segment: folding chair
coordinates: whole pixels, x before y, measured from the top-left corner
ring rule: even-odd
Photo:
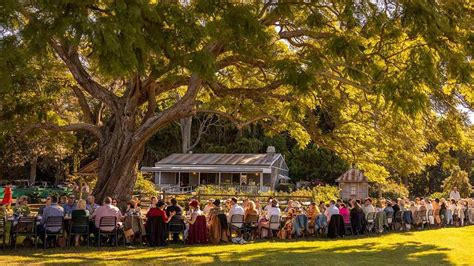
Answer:
[[[37,247],[37,243],[36,222],[36,218],[34,217],[20,217],[15,227],[10,229],[10,245],[13,245],[14,249],[16,249],[16,244],[18,235],[19,236],[32,237],[34,238],[35,248]]]
[[[5,249],[6,241],[6,219],[5,217],[1,217],[0,220],[0,238],[1,236],[3,240],[2,243],[2,247],[3,251]]]
[[[429,209],[426,216],[427,222],[427,227],[430,228],[431,228],[432,223],[434,226],[434,214],[433,209]],[[432,222],[433,220],[433,224]]]
[[[266,230],[268,231],[268,235],[273,237],[273,232],[279,230],[281,225],[280,222],[280,216],[276,215],[272,215],[270,218],[268,228],[266,227],[261,227],[260,232],[260,237],[262,234],[262,230]]]
[[[54,236],[54,245],[56,245],[57,238],[59,235],[63,235],[63,231],[64,217],[62,216],[52,216],[48,217],[44,224],[45,232],[44,231],[43,242],[43,248],[46,249],[48,236]]]
[[[244,232],[243,236],[245,240],[249,240],[254,238],[253,237],[258,229],[258,224],[259,216],[257,215],[250,215],[248,216],[247,216],[244,222],[244,226],[243,231]]]
[[[235,231],[240,235],[242,235],[244,231],[244,215],[239,214],[235,214],[233,216],[232,214],[230,221],[230,225],[231,233],[233,232],[231,231]]]
[[[117,217],[113,216],[105,216],[100,218],[98,232],[98,238],[97,243],[98,241],[98,247],[102,246],[101,245],[101,241],[102,235],[109,236],[113,236],[114,238],[115,246],[118,246],[118,234],[117,221]]]
[[[395,230],[402,229],[404,229],[404,223],[403,212],[404,211],[400,210],[395,213],[394,221],[395,219],[394,228]]]
[[[394,230],[394,213],[392,212],[387,212],[386,215],[387,215],[387,219],[388,229],[390,230]]]
[[[174,216],[168,224],[168,232],[173,234],[176,233],[181,233],[183,237],[183,242],[185,245],[185,239],[184,232],[186,228],[185,225],[184,218],[181,216]]]
[[[78,236],[86,235],[87,241],[87,245],[89,248],[90,244],[90,240],[89,221],[89,217],[85,216],[76,216],[78,217],[73,217],[70,222],[68,232],[68,242],[67,244],[69,247],[72,239],[72,236],[75,236],[80,235]]]
[[[366,228],[365,228],[367,233],[370,234],[371,232],[375,227],[376,212],[369,212],[371,213],[367,213],[366,218]]]

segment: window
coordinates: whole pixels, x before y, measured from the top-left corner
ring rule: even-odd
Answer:
[[[355,183],[351,183],[351,185],[350,189],[351,193],[349,194],[354,195],[356,196],[357,194],[357,185]]]

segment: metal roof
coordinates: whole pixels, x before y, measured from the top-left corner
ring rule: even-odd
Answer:
[[[368,182],[368,178],[363,174],[363,172],[357,169],[352,168],[336,179],[336,182]]]
[[[274,154],[215,154],[211,153],[205,154],[194,154],[188,153],[184,154],[180,153],[175,153],[157,162],[154,166],[169,165],[218,165],[261,166],[272,166],[275,162],[281,155],[276,153]]]

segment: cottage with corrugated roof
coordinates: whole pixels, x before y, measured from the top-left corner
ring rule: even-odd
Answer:
[[[282,154],[276,153],[274,147],[268,147],[267,153],[261,154],[232,154],[210,153],[203,154],[185,153],[175,153],[155,163],[155,167],[142,167],[140,171],[153,173],[155,184],[165,191],[172,192],[180,192],[191,191],[196,187],[200,185],[213,185],[225,188],[233,187],[239,191],[256,192],[264,192],[274,189],[281,181],[289,179],[289,170]]]
[[[352,168],[346,172],[336,179],[336,182],[339,183],[340,192],[340,196],[343,200],[356,199],[364,199],[368,197],[368,179],[363,172],[357,169]]]

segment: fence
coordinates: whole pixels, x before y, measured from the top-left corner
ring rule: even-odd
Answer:
[[[159,192],[158,194],[161,198],[165,199],[167,197],[177,197],[194,198],[201,202],[202,199],[219,198],[229,198],[233,197],[240,198],[250,198],[254,199],[259,198],[265,198],[272,197],[277,199],[292,200],[305,200],[309,202],[313,200],[313,196],[297,196],[283,195],[279,195],[275,193],[267,195],[253,194],[210,194],[200,193],[198,190],[195,194],[183,193],[175,193]]]

